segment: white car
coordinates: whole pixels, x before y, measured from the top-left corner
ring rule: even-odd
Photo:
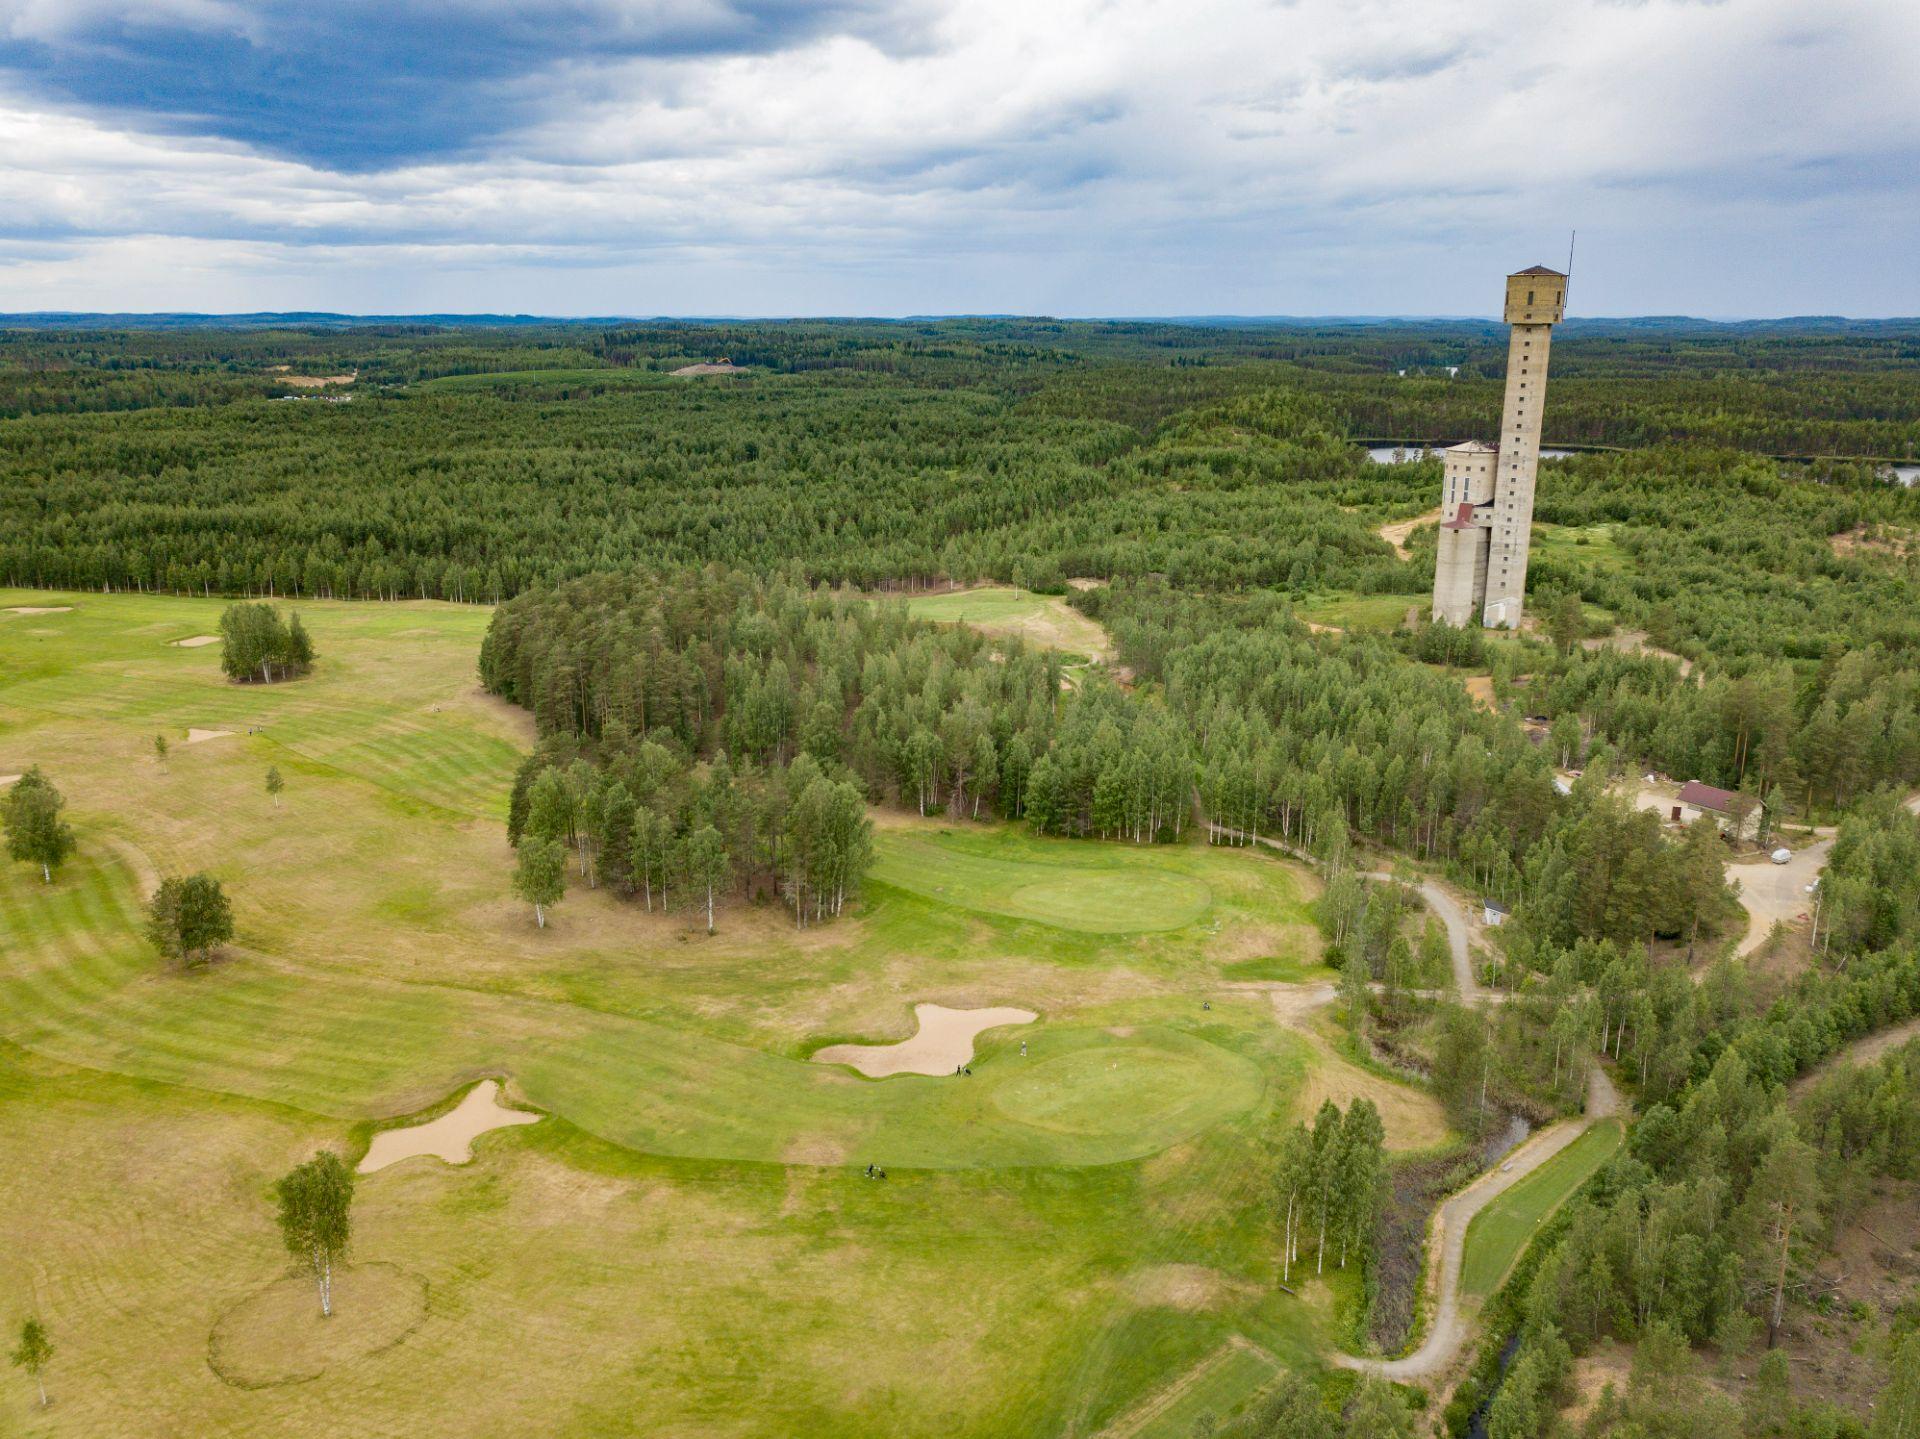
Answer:
[[[1784,865],[1790,863],[1794,853],[1788,848],[1782,847],[1774,850],[1770,857],[1773,864]]]

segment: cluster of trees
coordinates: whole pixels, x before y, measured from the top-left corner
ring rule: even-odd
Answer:
[[[562,899],[571,870],[591,888],[603,885],[640,900],[648,911],[691,906],[702,911],[711,934],[717,902],[735,892],[779,889],[801,926],[839,916],[871,863],[871,825],[860,788],[803,753],[787,765],[734,764],[722,750],[697,764],[688,752],[650,739],[635,742],[616,720],[585,750],[572,736],[543,744],[520,770],[509,815],[509,836],[517,848],[516,890],[535,907],[536,921],[544,928],[546,908]]]
[[[241,602],[226,607],[220,621],[223,672],[236,681],[268,683],[305,674],[310,670],[315,657],[312,641],[297,612],[284,621],[277,607],[266,602]]]
[[[922,813],[1020,813],[1033,757],[1048,746],[1061,702],[1062,669],[1058,654],[910,619],[903,604],[714,568],[594,577],[521,597],[498,610],[482,648],[481,675],[488,688],[531,710],[543,733],[596,745],[612,727],[693,756],[724,749],[737,763],[784,767],[802,754]]]
[[[1330,1255],[1335,1267],[1344,1269],[1350,1260],[1364,1268],[1370,1256],[1375,1229],[1386,1200],[1384,1126],[1371,1100],[1355,1099],[1344,1115],[1330,1099],[1324,1103],[1312,1121],[1297,1124],[1282,1138],[1276,1169],[1276,1201],[1282,1223],[1282,1281],[1291,1280],[1293,1267],[1302,1263],[1302,1241],[1311,1248],[1314,1274],[1323,1274]]]
[[[76,842],[71,825],[61,817],[66,799],[35,764],[10,786],[0,804],[0,828],[4,828],[9,858],[41,867],[45,883],[51,884],[54,870],[73,852]]]

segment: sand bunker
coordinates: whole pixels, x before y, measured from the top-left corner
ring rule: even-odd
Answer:
[[[947,1075],[973,1059],[975,1037],[985,1031],[997,1027],[1030,1023],[1038,1017],[1034,1012],[1012,1006],[962,1010],[923,1002],[914,1006],[919,1029],[911,1038],[891,1045],[840,1044],[821,1049],[811,1057],[817,1062],[849,1065],[870,1077],[879,1078],[900,1074]]]
[[[506,1108],[499,1104],[499,1085],[489,1078],[474,1086],[452,1111],[419,1125],[378,1132],[357,1168],[359,1173],[372,1173],[409,1158],[428,1154],[452,1164],[465,1164],[471,1160],[473,1139],[494,1129],[537,1122],[542,1116],[531,1112]]]
[[[60,606],[23,606],[9,607],[9,612],[21,615],[32,616],[71,612],[74,607],[66,605]]]
[[[223,737],[231,736],[234,731],[220,729],[189,728],[186,744],[197,744]]]
[[[220,637],[215,635],[199,635],[171,642],[175,647],[190,648],[197,648],[221,642]]]
[[[0,774],[0,786],[10,785],[21,779],[24,775],[17,773],[10,773],[8,774]]]

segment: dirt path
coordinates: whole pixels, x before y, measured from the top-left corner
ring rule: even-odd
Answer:
[[[1404,544],[1414,530],[1424,525],[1437,522],[1443,513],[1441,508],[1437,507],[1430,511],[1405,520],[1391,522],[1381,525],[1377,531],[1381,539],[1393,547],[1397,558],[1404,561],[1410,557],[1410,552]]]
[[[1413,1353],[1387,1361],[1336,1353],[1332,1360],[1337,1366],[1371,1373],[1396,1381],[1427,1379],[1449,1368],[1471,1335],[1471,1319],[1462,1306],[1459,1290],[1467,1234],[1473,1219],[1486,1205],[1569,1146],[1597,1122],[1620,1113],[1620,1097],[1608,1074],[1597,1064],[1590,1070],[1587,1106],[1580,1118],[1563,1120],[1540,1131],[1504,1159],[1501,1164],[1443,1202],[1430,1227],[1429,1248],[1438,1250],[1428,1269],[1437,1279],[1434,1309],[1425,1339]]]
[[[1540,1130],[1499,1165],[1442,1203],[1430,1226],[1428,1275],[1436,1296],[1427,1335],[1415,1352],[1397,1359],[1380,1359],[1334,1353],[1333,1364],[1398,1380],[1426,1379],[1449,1368],[1471,1335],[1471,1316],[1463,1311],[1459,1288],[1466,1234],[1472,1220],[1485,1205],[1553,1157],[1599,1121],[1622,1114],[1622,1100],[1608,1073],[1597,1063],[1590,1069],[1587,1100],[1583,1114]],[[1473,924],[1462,900],[1434,880],[1421,880],[1414,886],[1446,928],[1457,993],[1463,1003],[1474,1006],[1498,1001],[1506,996],[1480,986],[1472,965]],[[1289,986],[1296,994],[1285,1001],[1275,992],[1275,1013],[1283,1018],[1305,1013],[1317,1001],[1313,986]],[[1258,843],[1307,862],[1312,861],[1283,843],[1263,836]],[[1369,880],[1401,882],[1389,873],[1373,871],[1360,876]],[[1208,825],[1213,836],[1242,837],[1218,824]]]
[[[1789,1092],[1796,1095],[1805,1092],[1822,1078],[1839,1068],[1870,1063],[1910,1040],[1920,1036],[1920,1018],[1914,1018],[1873,1032],[1853,1042],[1794,1080],[1789,1087]]]

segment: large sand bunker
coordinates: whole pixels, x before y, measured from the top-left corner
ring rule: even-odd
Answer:
[[[186,744],[197,744],[223,737],[231,736],[233,731],[221,729],[189,728]]]
[[[198,635],[170,642],[176,647],[189,648],[197,648],[221,642],[218,635]]]
[[[984,1031],[997,1027],[1030,1023],[1038,1017],[1034,1012],[1010,1006],[963,1010],[923,1002],[914,1006],[919,1029],[911,1038],[891,1045],[839,1044],[822,1049],[811,1057],[819,1063],[847,1064],[874,1079],[900,1074],[949,1075],[973,1058],[975,1038]]]
[[[59,606],[21,606],[9,607],[9,612],[26,616],[32,616],[71,612],[74,607],[66,605]]]
[[[499,1084],[490,1078],[475,1085],[453,1110],[437,1118],[417,1125],[377,1133],[357,1168],[359,1173],[372,1173],[409,1158],[428,1154],[455,1165],[471,1161],[473,1139],[494,1129],[538,1122],[540,1114],[507,1108],[499,1104]]]

